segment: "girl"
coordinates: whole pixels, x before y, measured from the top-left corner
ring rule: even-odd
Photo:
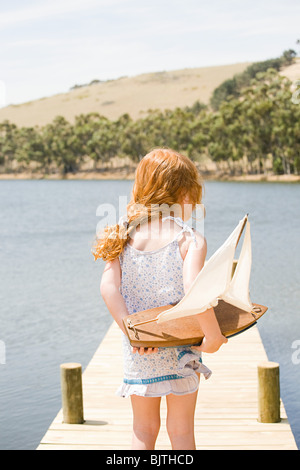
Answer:
[[[198,232],[194,231],[184,222],[190,218],[194,207],[202,201],[202,186],[197,169],[190,159],[170,149],[155,149],[143,158],[138,165],[131,200],[127,208],[127,219],[112,227],[107,227],[97,242],[94,253],[95,259],[100,257],[107,262],[101,282],[101,293],[111,315],[125,334],[122,318],[135,312],[179,301],[184,295],[204,264],[207,250],[206,241]],[[160,426],[160,404],[162,396],[166,396],[167,408],[167,429],[173,450],[195,450],[194,425],[194,416],[200,373],[208,378],[212,373],[201,361],[201,352],[214,353],[228,340],[221,334],[213,309],[198,315],[198,321],[205,336],[201,346],[173,348],[132,348],[124,333],[123,337],[124,365],[124,381],[117,393],[123,397],[130,397],[133,411],[133,426],[132,449],[141,450],[154,449]]]

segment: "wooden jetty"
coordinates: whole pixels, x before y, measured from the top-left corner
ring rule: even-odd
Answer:
[[[204,354],[203,361],[214,373],[209,380],[201,379],[195,423],[196,444],[198,450],[298,450],[287,418],[283,403],[280,402],[281,421],[277,423],[258,423],[258,364],[268,360],[256,325],[242,334],[230,339],[216,354]],[[115,393],[122,380],[123,368],[121,345],[121,332],[114,322],[109,330],[83,375],[84,424],[72,425],[63,423],[62,409],[58,414],[40,443],[37,450],[130,450],[131,440],[132,417],[130,399],[118,398]],[[166,407],[165,399],[162,398],[162,425],[155,449],[162,450],[171,450],[165,425]]]

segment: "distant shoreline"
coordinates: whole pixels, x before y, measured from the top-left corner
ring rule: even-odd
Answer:
[[[134,180],[135,170],[121,169],[117,168],[103,171],[81,171],[74,173],[69,173],[63,176],[59,173],[47,174],[29,172],[11,173],[6,173],[0,174],[0,181],[7,180]],[[271,182],[294,183],[300,183],[300,175],[291,174],[291,175],[257,174],[252,174],[236,176],[231,176],[227,174],[222,174],[215,172],[202,172],[202,174],[204,181],[243,182]]]

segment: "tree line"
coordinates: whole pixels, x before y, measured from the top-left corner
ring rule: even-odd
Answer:
[[[266,71],[271,68],[277,70],[278,72],[284,67],[290,65],[294,62],[297,55],[296,51],[292,49],[284,51],[280,57],[257,62],[250,65],[242,73],[236,74],[231,78],[226,80],[214,90],[210,102],[212,109],[217,110],[223,101],[232,96],[236,98],[240,96],[244,88],[251,85],[251,80],[255,78],[258,73]]]
[[[240,88],[238,94],[228,95],[219,102],[217,107],[207,106],[197,102],[192,106],[170,110],[150,110],[142,119],[134,120],[126,113],[116,120],[110,120],[96,112],[77,116],[72,124],[60,115],[50,123],[42,127],[19,127],[7,121],[0,123],[0,167],[2,172],[22,171],[31,167],[46,174],[53,172],[67,173],[79,171],[87,158],[92,160],[96,169],[116,156],[123,157],[128,156],[135,163],[153,147],[170,147],[188,155],[192,160],[201,162],[204,157],[210,159],[218,165],[225,165],[230,173],[263,173],[270,170],[277,174],[300,174],[300,105],[292,99],[292,83],[286,78],[281,76],[276,69],[271,68],[264,72],[258,71],[247,85]]]

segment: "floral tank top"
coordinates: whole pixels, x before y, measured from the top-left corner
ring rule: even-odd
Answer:
[[[182,229],[172,242],[157,250],[151,251],[140,251],[127,244],[119,259],[122,273],[121,286],[120,291],[125,301],[129,314],[148,309],[177,302],[184,296],[183,275],[183,261],[180,251],[178,242],[184,232],[188,232],[195,241],[195,235],[192,229],[179,218],[168,217],[176,222]],[[197,390],[199,383],[198,373],[203,373],[206,379],[210,377],[211,372],[202,362],[201,353],[186,346],[173,348],[159,348],[158,353],[146,355],[133,354],[128,338],[123,334],[123,352],[124,376],[123,383],[117,392],[119,396],[127,397],[133,394],[144,396],[162,396],[171,393],[178,395],[192,393]]]

